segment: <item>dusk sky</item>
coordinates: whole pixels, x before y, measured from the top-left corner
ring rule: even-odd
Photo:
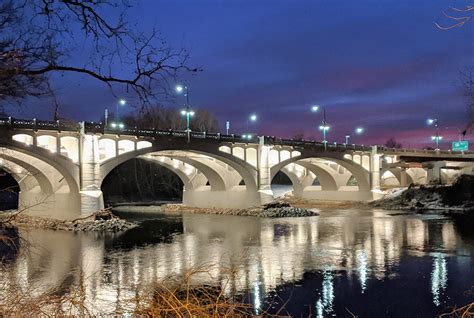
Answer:
[[[305,138],[322,140],[321,133],[317,130],[322,118],[322,113],[310,113],[311,104],[326,106],[328,121],[331,127],[327,140],[340,142],[358,126],[366,128],[365,134],[350,141],[365,144],[384,144],[388,138],[394,137],[408,147],[431,145],[430,137],[434,132],[425,124],[428,117],[439,118],[445,149],[449,146],[447,142],[457,138],[457,128],[465,128],[465,104],[459,88],[458,72],[461,67],[474,64],[474,22],[450,31],[441,31],[434,26],[433,21],[449,23],[441,13],[451,5],[463,5],[465,1],[434,0],[354,1],[321,0],[271,1],[202,1],[190,0],[164,1],[148,0],[139,2],[129,13],[130,19],[137,22],[137,28],[146,31],[156,26],[166,40],[177,49],[184,47],[192,54],[188,65],[203,68],[201,73],[183,78],[190,90],[191,105],[197,109],[206,109],[216,114],[224,130],[225,120],[231,120],[231,132],[242,134],[248,114],[255,113],[260,117],[254,131],[262,134],[288,137],[303,133]],[[105,108],[114,109],[116,99],[103,83],[76,76],[65,76],[53,82],[62,105],[61,116],[79,120],[96,120],[101,117]],[[34,101],[17,116],[52,119],[51,100]],[[132,96],[125,96],[131,105],[136,102]],[[177,97],[175,104],[182,104],[183,100]]]

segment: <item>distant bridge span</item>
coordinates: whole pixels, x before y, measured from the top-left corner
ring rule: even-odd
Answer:
[[[411,184],[448,183],[460,174],[473,173],[474,153],[452,153],[448,151],[437,151],[398,149],[390,149],[383,147],[322,143],[313,141],[281,139],[265,136],[248,139],[242,136],[191,132],[182,131],[147,129],[108,129],[100,124],[83,122],[78,124],[5,118],[0,120],[0,166],[17,180],[20,187],[19,205],[31,214],[64,219],[71,219],[90,214],[104,207],[101,184],[110,172],[125,161],[137,158],[152,161],[175,172],[184,183],[183,204],[196,207],[222,207],[231,208],[256,206],[273,200],[272,179],[280,172],[285,173],[292,182],[294,195],[306,199],[367,201],[379,197],[381,187],[407,186]]]

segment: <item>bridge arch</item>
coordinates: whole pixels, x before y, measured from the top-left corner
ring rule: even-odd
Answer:
[[[331,157],[326,155],[321,157],[307,156],[302,155],[302,156],[287,159],[271,167],[271,175],[273,176],[280,170],[284,167],[291,163],[298,163],[303,162],[307,159],[322,159],[326,161],[334,162],[348,170],[354,177],[357,181],[359,189],[359,191],[370,191],[370,183],[369,172],[361,166],[351,160],[347,159],[342,156],[336,157],[337,156]],[[320,169],[319,172],[325,174]],[[323,168],[320,165],[319,168]]]
[[[145,155],[165,153],[169,156],[172,156],[173,150],[180,154],[186,153],[191,155],[195,154],[209,157],[222,164],[224,164],[231,168],[238,173],[239,177],[237,181],[244,180],[247,191],[257,191],[256,176],[256,168],[243,160],[232,155],[218,150],[200,149],[193,148],[183,150],[183,147],[155,146],[148,148],[138,149],[134,151],[124,153],[116,157],[105,160],[100,164],[101,180],[103,180],[115,167],[128,160]],[[215,166],[213,170],[218,170]]]
[[[0,147],[0,157],[4,162],[6,166],[10,165],[12,169],[6,168],[19,182],[20,190],[20,208],[25,210],[26,213],[34,214],[40,216],[56,217],[61,219],[76,218],[80,212],[80,200],[78,180],[78,167],[70,160],[46,149],[39,147],[31,147],[26,144],[13,140],[11,144]]]

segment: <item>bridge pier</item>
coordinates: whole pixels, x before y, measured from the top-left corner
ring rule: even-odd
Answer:
[[[82,132],[79,144],[80,150],[80,188],[81,210],[81,215],[86,216],[105,208],[104,207],[103,195],[100,187],[101,181],[99,157],[99,143],[98,136],[94,135],[87,135]]]
[[[435,162],[431,162],[428,164],[427,175],[427,184],[441,184],[442,179],[441,178],[441,168],[445,165],[445,161],[437,161]]]
[[[228,190],[218,191],[212,191],[208,188],[192,190],[190,191],[185,189],[183,192],[183,205],[191,207],[206,208],[247,208],[260,205],[260,197],[258,193],[254,191],[249,191],[245,189],[245,186],[239,186]]]
[[[260,204],[266,204],[274,201],[273,192],[271,186],[272,179],[271,178],[271,171],[269,162],[270,152],[270,147],[264,144],[264,137],[259,137],[258,153],[257,162],[257,175],[258,183],[257,181],[258,188],[259,200]]]

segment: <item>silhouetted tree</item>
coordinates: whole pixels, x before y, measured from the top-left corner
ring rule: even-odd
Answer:
[[[386,141],[385,146],[389,148],[395,148],[397,149],[402,148],[402,144],[397,142],[395,139],[395,138],[392,137]]]
[[[50,75],[54,73],[71,74],[69,73],[83,74],[106,84],[112,89],[116,86],[123,86],[128,90],[135,92],[144,105],[168,92],[167,80],[176,76],[180,70],[197,71],[186,66],[189,54],[183,49],[176,51],[172,50],[154,29],[148,34],[138,32],[127,22],[126,13],[130,6],[126,0],[3,0],[0,4],[0,101],[21,99],[30,96],[40,97],[52,93],[49,83]],[[81,59],[73,58],[72,52],[77,52],[77,47],[83,48]],[[127,75],[122,75],[124,69],[129,71]]]
[[[180,114],[180,110],[176,108],[151,107],[149,108],[124,117],[123,119],[127,126],[134,127],[134,126],[141,127],[146,127],[160,129],[184,130],[186,127],[186,119]],[[190,126],[192,131],[219,132],[220,129],[219,124],[214,114],[206,110],[196,110],[195,113],[190,122]]]

